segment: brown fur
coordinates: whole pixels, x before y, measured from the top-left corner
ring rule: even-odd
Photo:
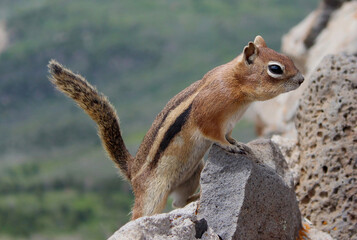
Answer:
[[[99,125],[99,132],[103,143],[109,155],[131,182],[135,197],[132,219],[161,212],[164,207],[169,193],[174,195],[174,206],[181,207],[199,197],[195,193],[198,187],[200,173],[203,167],[203,157],[212,144],[216,143],[231,152],[243,153],[247,150],[244,146],[233,139],[230,135],[234,126],[251,102],[269,99],[287,91],[297,88],[303,80],[302,76],[289,58],[269,49],[261,37],[257,36],[254,42],[250,42],[244,49],[243,53],[228,63],[215,68],[209,72],[200,80],[194,83],[170,100],[164,109],[157,116],[139,148],[135,158],[130,155],[125,146],[120,132],[119,121],[112,106],[106,98],[100,94],[82,77],[74,74],[54,61],[49,64],[52,82],[63,92],[75,100],[91,117]],[[275,75],[267,68],[271,61],[278,62],[284,69],[283,74]]]

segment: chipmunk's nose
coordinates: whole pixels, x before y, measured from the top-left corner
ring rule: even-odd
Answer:
[[[299,72],[296,76],[295,74],[294,80],[300,85],[304,82],[304,76]]]
[[[299,85],[301,85],[304,81],[304,77],[302,74],[298,81]]]

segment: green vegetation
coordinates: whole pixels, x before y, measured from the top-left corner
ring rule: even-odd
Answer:
[[[0,56],[0,150],[0,239],[102,239],[107,237],[128,220],[132,198],[130,186],[118,177],[117,171],[106,157],[96,134],[95,125],[73,102],[54,90],[47,78],[47,63],[52,57],[73,70],[82,74],[111,100],[118,110],[125,139],[130,151],[134,154],[140,142],[156,115],[170,98],[214,67],[230,60],[240,53],[246,43],[259,34],[263,36],[271,48],[279,49],[281,36],[299,21],[316,6],[317,1],[251,0],[213,0],[151,1],[79,0],[75,1],[45,0],[1,0],[0,5],[0,21],[5,21],[11,42]],[[255,137],[251,122],[243,121],[235,134],[240,141],[248,141]]]

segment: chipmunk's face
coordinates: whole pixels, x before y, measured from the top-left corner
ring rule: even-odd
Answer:
[[[257,35],[254,42],[251,42],[245,47],[239,64],[240,68],[244,68],[246,76],[248,76],[248,80],[244,82],[244,85],[248,85],[248,93],[256,100],[265,100],[270,99],[282,93],[291,91],[296,89],[301,85],[304,80],[303,76],[295,66],[290,58],[275,51],[267,47],[263,38]]]

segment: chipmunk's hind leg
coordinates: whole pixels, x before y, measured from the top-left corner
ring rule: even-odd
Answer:
[[[197,190],[199,186],[200,174],[204,166],[204,163],[202,159],[201,161],[191,177],[180,185],[172,192],[172,196],[174,200],[172,205],[176,208],[180,208],[185,206],[189,203],[193,201],[195,201],[200,198],[200,193],[195,193]]]
[[[168,183],[159,181],[156,179],[148,185],[145,191],[134,191],[135,195],[135,201],[132,213],[132,219],[136,219],[143,216],[150,216],[156,214],[161,213],[165,207],[169,193],[169,187]]]

